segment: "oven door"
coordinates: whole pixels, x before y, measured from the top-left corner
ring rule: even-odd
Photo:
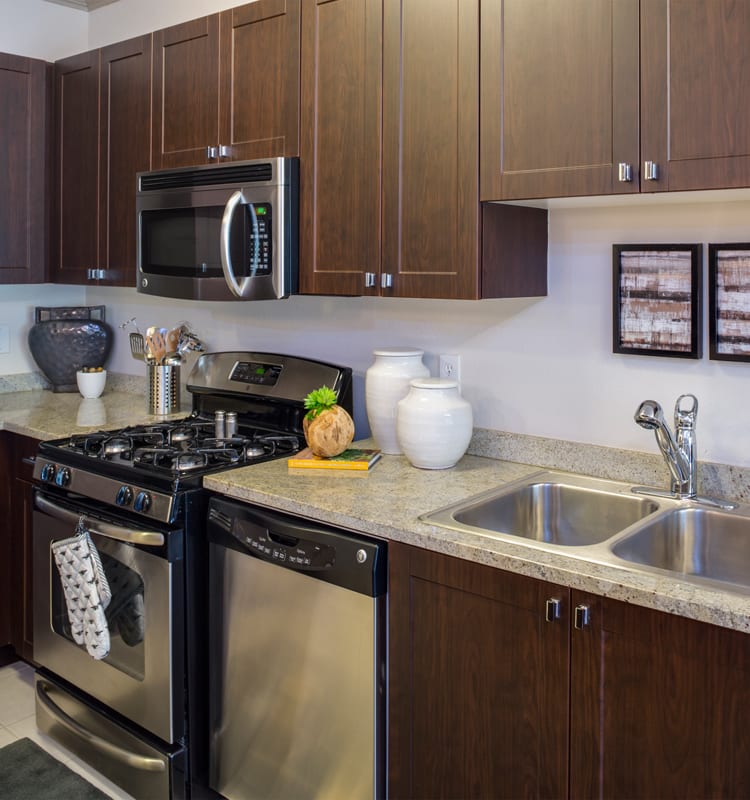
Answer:
[[[164,531],[135,529],[130,525],[37,489],[34,494],[33,530],[34,630],[34,658],[42,666],[147,731],[168,743],[179,741],[184,735],[183,692],[184,666],[184,633],[182,532],[171,530],[167,544]],[[100,557],[113,596],[106,613],[110,637],[110,652],[104,659],[96,660],[73,639],[61,581],[51,549],[53,542],[72,537],[81,513],[86,513],[86,525]]]

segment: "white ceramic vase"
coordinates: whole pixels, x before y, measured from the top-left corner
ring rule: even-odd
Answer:
[[[470,404],[460,396],[457,381],[437,378],[412,379],[408,395],[397,404],[397,437],[404,454],[413,466],[425,469],[446,469],[454,466],[466,451],[472,435],[473,425],[473,416]]]
[[[398,454],[402,452],[396,436],[396,404],[409,393],[410,381],[414,378],[429,376],[429,371],[422,361],[424,351],[410,348],[395,348],[374,350],[375,361],[366,372],[365,379],[366,411],[372,435],[382,452],[388,454]]]

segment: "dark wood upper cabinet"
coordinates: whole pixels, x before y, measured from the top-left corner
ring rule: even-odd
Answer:
[[[750,187],[750,69],[746,44],[750,35],[750,3],[728,0],[483,0],[481,41],[482,107],[481,197],[489,200]]]
[[[299,155],[299,100],[300,0],[258,0],[253,3],[154,32],[153,91],[153,165],[155,169],[198,165],[220,161]]]
[[[150,168],[151,118],[151,36],[147,35],[56,62],[56,158],[57,162],[52,279],[59,283],[135,286],[136,266],[136,233],[135,210],[136,173]]]
[[[750,63],[747,44],[750,39],[750,3],[733,0],[641,0],[641,98],[641,160],[655,163],[658,172],[655,180],[641,182],[641,191],[664,191],[748,187],[750,182]]]
[[[639,132],[639,84],[638,0],[482,0],[481,55],[481,198],[488,200],[638,192]],[[629,165],[631,180],[620,180],[620,164]]]
[[[302,22],[300,212],[300,292],[308,294],[354,295],[377,294],[379,283],[366,289],[366,275],[380,276],[380,262],[382,0],[319,0],[302,4]]]
[[[300,43],[300,0],[256,0],[256,2],[221,13],[220,84],[219,102],[220,131],[219,144],[230,150],[220,157],[235,160],[299,155]]]
[[[98,282],[111,285],[136,286],[136,215],[135,210],[136,174],[151,168],[151,34],[106,47],[101,50],[100,149],[100,267],[105,273]]]
[[[208,147],[219,147],[219,13],[153,32],[153,116],[154,126],[152,163],[155,169],[188,166],[207,163],[209,159]]]
[[[99,193],[99,75],[100,71],[99,50],[81,54],[55,62],[56,97],[55,152],[56,177],[55,184],[52,253],[52,278],[55,282],[81,284],[87,282],[99,263],[99,222],[100,216]]]
[[[546,213],[536,208],[509,212],[502,206],[483,208],[479,202],[478,176],[479,118],[479,0],[353,0],[304,4],[303,12],[302,51],[301,217],[300,284],[302,293],[469,299],[546,294]],[[523,248],[529,249],[523,262],[508,255]],[[506,224],[510,214],[522,225]],[[500,247],[501,229],[508,238]]]
[[[47,257],[49,148],[51,144],[51,74],[49,66],[42,61],[0,53],[0,151],[3,155],[0,165],[0,189],[3,199],[0,203],[0,283],[27,283],[44,282],[47,272]]]

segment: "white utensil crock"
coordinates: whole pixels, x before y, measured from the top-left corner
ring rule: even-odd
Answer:
[[[386,454],[398,454],[402,452],[396,436],[396,403],[406,396],[410,388],[410,379],[429,376],[429,369],[421,362],[424,351],[410,348],[374,349],[375,362],[367,369],[365,377],[366,411],[372,435],[381,451]]]
[[[425,378],[411,380],[409,394],[397,404],[396,426],[398,442],[410,463],[416,467],[426,469],[446,469],[454,466],[466,451],[472,435],[473,419],[471,405],[459,395],[457,381],[437,378]]]

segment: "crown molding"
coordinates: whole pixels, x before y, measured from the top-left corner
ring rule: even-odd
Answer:
[[[118,0],[44,0],[47,2],[53,3],[89,12],[117,1]]]

